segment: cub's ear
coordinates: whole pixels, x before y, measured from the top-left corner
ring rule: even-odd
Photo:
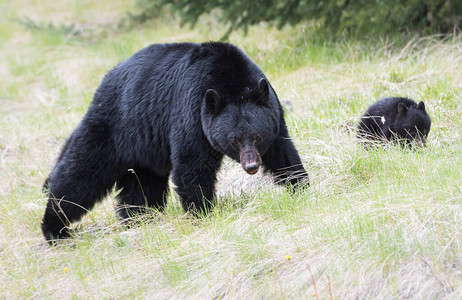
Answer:
[[[405,104],[401,103],[399,103],[398,106],[398,116],[405,116],[408,110],[408,108]]]
[[[423,111],[425,111],[425,105],[423,101],[421,101],[417,104],[417,108]]]
[[[264,78],[261,78],[256,87],[257,93],[256,103],[261,105],[265,105],[267,103],[269,96],[269,85],[268,81]]]
[[[213,89],[209,89],[206,91],[205,98],[206,107],[208,111],[208,112],[212,114],[216,114],[223,108],[224,104],[221,98],[217,92]]]

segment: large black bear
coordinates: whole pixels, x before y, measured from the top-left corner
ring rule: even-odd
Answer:
[[[425,109],[425,104],[421,101],[417,104],[411,99],[399,97],[383,98],[371,106],[370,106],[360,120],[358,127],[357,137],[365,140],[367,145],[369,141],[389,141],[396,140],[403,145],[410,146],[414,141],[418,146],[423,146],[430,130],[431,124],[431,120]]]
[[[118,213],[123,218],[142,212],[145,207],[161,209],[165,207],[170,173],[184,210],[194,212],[207,211],[213,202],[216,175],[225,154],[240,163],[247,173],[254,175],[262,164],[265,170],[271,172],[279,183],[294,187],[303,182],[308,184],[308,177],[286,128],[283,111],[276,94],[261,70],[246,54],[233,45],[225,43],[211,42],[203,43],[154,44],[138,52],[118,65],[106,75],[96,92],[86,115],[68,139],[44,187],[50,194],[42,224],[43,234],[48,241],[68,236],[71,222],[77,221],[112,189],[114,185],[121,190],[117,197],[119,202]]]

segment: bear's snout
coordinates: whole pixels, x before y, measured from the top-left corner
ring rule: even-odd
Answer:
[[[417,146],[420,147],[425,147],[425,139],[419,134],[417,134],[415,140]]]
[[[261,159],[257,149],[254,148],[256,147],[244,146],[240,149],[240,161],[241,165],[243,168],[247,173],[252,175],[258,172],[259,168],[261,164]]]
[[[260,166],[261,165],[257,162],[252,162],[254,163],[249,163],[244,166],[243,166],[245,171],[249,174],[255,174],[258,170]]]

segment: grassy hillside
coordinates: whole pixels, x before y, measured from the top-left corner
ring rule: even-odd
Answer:
[[[45,243],[39,228],[47,200],[41,192],[41,185],[53,166],[65,139],[82,118],[102,77],[117,63],[145,46],[156,42],[205,41],[218,39],[225,31],[214,20],[205,18],[194,30],[180,26],[176,20],[165,18],[142,27],[121,28],[118,24],[132,5],[132,1],[43,1],[0,1],[0,298],[230,298],[311,298],[315,299],[398,298],[462,298],[462,37],[457,35],[441,39],[435,37],[415,38],[403,43],[393,40],[325,42],[303,25],[278,31],[263,25],[252,28],[245,38],[240,32],[232,33],[230,41],[245,50],[267,75],[287,109],[287,122],[312,183],[310,188],[292,196],[262,175],[247,176],[236,163],[226,160],[219,177],[217,206],[208,217],[196,220],[184,214],[175,194],[170,197],[167,211],[142,220],[140,226],[126,229],[118,223],[113,209],[116,191],[75,226],[77,230],[75,238],[52,248]],[[359,117],[367,107],[381,97],[398,95],[423,100],[433,121],[427,147],[416,151],[403,150],[395,147],[366,151],[355,140],[354,130]]]

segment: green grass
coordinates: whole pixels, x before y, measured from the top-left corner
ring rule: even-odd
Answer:
[[[176,194],[172,193],[166,211],[141,219],[138,226],[128,229],[119,224],[114,212],[115,192],[77,224],[74,238],[52,248],[45,243],[39,228],[47,200],[41,192],[41,185],[52,167],[65,139],[82,118],[102,77],[116,64],[143,47],[155,42],[205,41],[219,39],[224,32],[212,18],[206,18],[194,29],[180,27],[177,21],[166,17],[147,25],[125,29],[115,26],[132,6],[132,1],[121,1],[115,5],[108,1],[6,1],[0,2],[0,268],[0,298],[219,298],[378,298],[462,298],[462,84],[462,40],[461,36],[413,38],[409,42],[396,40],[356,41],[342,40],[334,42],[316,36],[304,25],[278,31],[263,24],[251,28],[247,37],[240,32],[232,33],[230,41],[243,48],[266,73],[281,99],[291,101],[287,111],[287,123],[311,180],[310,188],[291,195],[262,175],[247,176],[236,163],[226,160],[219,176],[217,205],[206,218],[194,219],[184,214]],[[405,96],[424,101],[433,122],[427,147],[413,152],[391,146],[366,152],[355,139],[354,130],[359,117],[370,104],[384,96]],[[30,24],[43,25],[44,29],[36,29]],[[26,15],[33,23],[24,22]]]

